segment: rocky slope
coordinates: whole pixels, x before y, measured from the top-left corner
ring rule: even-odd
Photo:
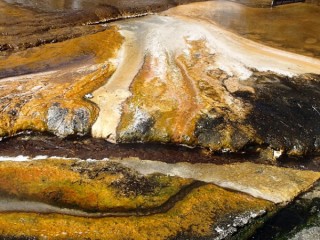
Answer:
[[[238,152],[255,145],[257,150],[268,147],[270,154],[276,157],[284,153],[294,157],[319,152],[320,130],[316,121],[320,116],[319,102],[319,88],[320,60],[273,48],[251,41],[219,27],[213,21],[212,12],[239,5],[213,2],[204,2],[176,7],[157,16],[150,16],[128,21],[121,21],[100,28],[108,28],[102,32],[12,54],[2,58],[0,66],[2,109],[0,132],[1,136],[9,136],[25,130],[48,131],[62,137],[78,134],[82,135],[91,133],[93,137],[104,138],[112,142],[160,142],[206,147],[213,151]]]
[[[256,228],[301,192],[311,187],[314,182],[320,178],[320,174],[315,172],[293,170],[248,163],[225,165],[204,164],[190,165],[184,163],[168,165],[160,162],[143,161],[136,159],[107,159],[98,161],[73,159],[48,159],[42,156],[33,159],[21,158],[2,158],[0,164],[0,232],[3,238],[14,236],[19,239],[25,236],[43,239],[95,239],[99,238],[126,239],[129,234],[131,239],[225,239],[235,235],[244,239],[252,234]]]
[[[128,1],[87,1],[44,1],[38,6],[35,1],[0,1],[0,123],[0,238],[13,239],[246,239],[264,234],[263,224],[268,228],[298,195],[319,184],[320,112],[319,7],[314,4],[303,4],[283,6],[271,10],[266,8],[266,1],[238,1],[246,5],[219,1],[208,1],[176,6],[190,1],[135,1],[133,7],[128,7]],[[309,216],[307,228],[298,227],[278,232],[285,236],[289,231],[291,237],[297,238],[302,234],[311,234],[318,229],[316,215],[307,208],[319,200],[319,191],[313,189],[305,206],[298,208]],[[290,25],[291,17],[300,17],[301,21]],[[151,15],[125,20],[121,18],[147,14]]]

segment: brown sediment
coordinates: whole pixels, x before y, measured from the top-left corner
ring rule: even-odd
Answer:
[[[117,144],[113,144],[109,143],[103,139],[97,139],[89,137],[81,137],[62,139],[53,136],[41,134],[34,134],[30,135],[21,135],[5,139],[0,142],[0,156],[15,157],[21,155],[33,158],[40,155],[51,157],[55,156],[60,157],[87,159],[95,159],[100,160],[106,158],[115,159],[128,158],[132,157],[141,159],[158,160],[169,163],[185,162],[194,163],[203,163],[226,164],[241,162],[252,162],[304,170],[320,171],[320,160],[319,156],[308,156],[292,158],[284,156],[276,161],[269,158],[263,158],[257,149],[260,146],[249,146],[244,152],[235,154],[229,153],[215,153],[202,148],[188,148],[178,145],[153,143]]]
[[[1,30],[0,38],[0,56],[6,56],[13,52],[20,51],[29,48],[45,44],[59,42],[84,35],[99,32],[105,29],[100,26],[81,26],[86,20],[85,15],[78,14],[54,13],[56,14],[42,13],[38,12],[31,9],[27,9],[5,3],[4,1],[0,1],[0,32]]]
[[[127,1],[129,0],[115,1],[111,0],[107,1],[101,1],[97,0],[93,1],[79,1],[75,4],[71,1],[56,2],[48,1],[27,1],[29,2],[13,1],[8,2],[0,0],[0,55],[7,55],[14,52],[41,45],[64,41],[73,38],[102,31],[104,28],[98,25],[92,26],[88,26],[88,24],[96,23],[100,23],[122,19],[122,18],[135,17],[151,13],[159,12],[178,5],[194,2],[199,2],[196,0],[190,0],[176,1],[172,0],[166,1],[162,0],[156,1]],[[264,0],[256,1],[250,1],[242,0],[239,2],[253,6],[264,6]]]
[[[84,237],[89,238],[102,238],[123,239],[129,235],[134,239],[167,239],[175,236],[182,231],[190,236],[210,236],[218,234],[211,227],[230,214],[244,213],[248,211],[252,212],[264,210],[271,211],[276,207],[267,201],[259,200],[243,194],[227,191],[212,185],[205,185],[192,190],[186,197],[167,212],[143,217],[137,217],[133,216],[128,218],[118,217],[109,217],[96,219],[75,217],[56,214],[10,213],[0,213],[0,228],[3,235],[21,236],[20,235],[65,239],[66,238],[80,238]],[[23,221],[16,221],[19,219],[23,219]],[[59,228],[53,227],[58,225]]]
[[[84,10],[92,12],[98,8],[111,7],[116,9],[120,12],[126,12],[131,13],[138,12],[144,10],[155,11],[159,11],[182,4],[186,4],[192,2],[199,2],[200,0],[143,0],[92,0],[72,0],[56,1],[44,0],[39,3],[37,0],[30,0],[26,2],[22,2],[18,0],[13,0],[9,3],[23,7],[34,9],[40,11],[50,12],[67,11]],[[261,2],[265,0],[257,0]]]
[[[213,162],[220,164],[245,161],[249,159],[253,160],[258,156],[253,151],[249,156],[241,154],[233,156],[229,155],[214,154],[201,148],[187,148],[182,146],[154,143],[116,144],[111,144],[103,139],[99,139],[88,137],[81,137],[61,139],[54,136],[39,134],[33,134],[31,135],[24,135],[7,138],[0,142],[0,155],[3,156],[14,157],[20,155],[35,157],[39,155],[53,156],[73,158],[88,159],[121,158],[137,157],[141,159],[160,160],[171,163],[180,162],[189,162],[193,163],[200,162]]]
[[[10,1],[10,3],[3,0],[0,1],[0,56],[8,55],[13,52],[19,51],[41,45],[59,42],[104,30],[104,27],[98,25],[88,26],[93,23],[102,23],[132,17],[136,17],[165,10],[176,5],[194,2],[189,0],[179,1],[128,1],[129,0],[115,1],[111,0],[107,1],[78,1],[75,3],[72,1],[55,2],[57,1],[29,1],[25,2],[17,1]]]

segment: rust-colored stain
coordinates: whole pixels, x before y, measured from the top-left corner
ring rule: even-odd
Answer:
[[[125,239],[129,236],[133,239],[166,239],[174,237],[180,233],[184,233],[194,237],[211,236],[215,233],[212,226],[230,215],[242,213],[249,211],[256,211],[265,210],[270,211],[274,210],[275,205],[267,201],[256,199],[250,196],[244,194],[228,191],[210,184],[193,189],[185,198],[175,204],[169,211],[148,216],[115,217],[93,218],[88,218],[69,216],[57,214],[19,213],[0,213],[0,231],[3,236],[34,236],[43,239],[47,238],[54,239],[72,239],[87,238],[94,239],[98,238],[109,239]],[[65,172],[60,172],[64,174],[63,179],[67,178]],[[33,169],[31,165],[30,172]]]
[[[0,96],[1,100],[0,107],[0,136],[11,135],[24,130],[47,131],[47,121],[48,109],[53,105],[58,106],[63,109],[68,109],[68,118],[72,119],[74,112],[78,109],[85,109],[90,113],[89,120],[89,128],[95,120],[99,110],[94,104],[84,99],[85,94],[89,93],[98,88],[106,82],[115,69],[114,65],[108,61],[116,56],[118,50],[122,43],[122,38],[115,28],[111,28],[103,32],[58,43],[36,48],[30,49],[20,53],[13,54],[1,61],[0,68],[2,71],[7,72],[11,69],[24,72],[27,68],[32,74],[12,78],[2,79],[0,85],[1,91]],[[38,71],[43,71],[47,67],[49,71],[37,74]]]
[[[55,159],[20,163],[8,162],[0,162],[0,191],[3,197],[8,197],[33,201],[38,201],[58,206],[63,206],[90,212],[101,212],[119,209],[123,211],[137,209],[145,209],[157,207],[161,205],[183,188],[193,181],[191,180],[174,177],[169,177],[162,175],[156,175],[144,177],[129,169],[122,168],[115,164],[102,161],[93,164],[71,160],[63,160]]]

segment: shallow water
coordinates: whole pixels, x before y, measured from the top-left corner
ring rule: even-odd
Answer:
[[[320,58],[320,6],[315,4],[301,3],[284,5],[273,8],[255,8],[246,6],[241,4],[224,1],[211,1],[203,4],[193,3],[193,7],[192,11],[184,11],[185,6],[181,6],[181,14],[189,17],[202,18],[216,23],[224,28],[240,35],[244,37],[270,46],[305,55]]]
[[[17,0],[0,0],[0,51],[23,49],[37,45],[58,41],[62,41],[73,36],[91,33],[98,30],[87,28],[67,30],[66,27],[92,22],[97,22],[123,15],[130,15],[144,12],[158,12],[177,5],[200,1],[194,0],[158,0],[154,1],[148,0],[137,0],[133,1],[125,0],[120,1],[110,0],[97,0],[93,1],[85,0],[49,0],[41,1],[31,0],[27,1]],[[269,1],[263,0],[256,1],[246,0],[237,0],[233,1],[209,1],[200,7],[195,3],[192,12],[184,12],[187,16],[207,18],[223,27],[244,37],[270,46],[305,55],[320,58],[320,8],[319,1],[306,1],[312,3],[301,3],[284,5],[271,8]],[[71,11],[78,13],[73,15],[67,14]]]
[[[196,1],[188,0],[177,1],[171,0],[158,0],[154,1],[148,0],[133,1],[125,0],[120,1],[110,0],[105,1],[101,0],[91,1],[87,0],[73,1],[69,0],[63,1],[58,1],[48,0],[42,1],[4,0],[0,0],[0,55],[7,55],[13,52],[19,51],[41,45],[46,44],[64,41],[68,39],[94,33],[103,30],[101,25],[88,26],[88,25],[111,21],[118,19],[138,16],[160,11],[165,10],[176,5]]]
[[[222,26],[250,39],[258,41],[274,47],[284,49],[306,55],[320,58],[320,6],[305,4],[291,4],[293,5],[281,6],[271,9],[260,9],[244,8],[240,11],[236,10],[233,8],[227,8],[222,11],[219,11],[213,19]]]
[[[196,2],[196,0],[135,0],[93,0],[95,1],[89,0],[44,0],[40,1],[36,0],[30,0],[26,1],[22,0],[3,0],[8,3],[13,4],[17,4],[21,5],[25,7],[30,7],[39,10],[53,12],[51,11],[72,10],[86,10],[94,8],[98,8],[104,6],[112,6],[120,9],[129,8],[143,8],[147,7],[152,8],[165,8],[179,4],[191,2]]]

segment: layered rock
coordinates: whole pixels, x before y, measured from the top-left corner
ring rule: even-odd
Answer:
[[[50,131],[55,134],[63,137],[76,134],[84,135],[90,131],[92,125],[95,120],[99,110],[96,106],[88,102],[86,95],[102,85],[106,80],[114,71],[116,64],[113,60],[116,56],[122,41],[122,36],[113,28],[103,32],[92,35],[38,48],[15,54],[3,59],[0,63],[1,86],[1,110],[0,135],[4,136],[9,135],[13,135],[18,132],[27,130],[42,131]],[[22,76],[9,77],[14,74],[18,74]]]
[[[319,179],[320,175],[318,172],[299,171],[297,170],[268,166],[246,162],[240,163],[220,165],[208,164],[195,164],[183,163],[171,164],[155,161],[141,161],[133,159],[123,159],[118,162],[143,174],[160,173],[166,174],[170,176],[179,176],[185,178],[190,178],[206,182],[213,183],[219,186],[247,193],[253,196],[271,201],[277,203],[289,202],[302,191],[306,191],[308,189]]]
[[[267,168],[262,165],[245,164],[218,166],[213,164],[197,165],[180,164],[167,166],[163,163],[130,159],[116,159],[99,161],[72,159],[46,159],[40,156],[25,162],[22,158],[17,158],[18,162],[3,158],[0,164],[0,190],[2,194],[0,201],[0,231],[3,236],[69,239],[82,238],[102,238],[125,239],[129,234],[134,239],[171,239],[200,238],[222,239],[237,234],[243,238],[252,234],[256,228],[277,210],[278,206],[271,202],[261,199],[269,199],[283,206],[300,192],[311,186],[313,182],[320,177],[319,173],[292,170],[281,168]],[[245,183],[252,184],[250,194],[261,192],[258,199],[240,192],[248,192]],[[211,184],[197,181],[196,179],[217,183],[222,186],[229,187],[238,191],[230,191]],[[235,174],[235,168],[238,173],[245,169],[250,174]],[[229,184],[223,184],[229,181],[233,182],[233,187]],[[280,199],[279,192],[286,193]],[[252,178],[256,179],[253,183]]]
[[[318,19],[315,5],[283,6],[272,10],[246,7],[233,3],[211,1],[176,7],[157,15],[106,24],[99,23],[160,11],[190,1],[135,1],[133,7],[128,7],[128,1],[29,1],[17,7],[0,0],[0,46],[1,56],[0,61],[0,137],[22,136],[1,143],[1,153],[15,156],[19,154],[61,156],[54,158],[43,156],[34,157],[20,156],[16,158],[0,156],[0,238],[79,239],[222,239],[229,238],[246,239],[269,218],[319,181],[319,158],[315,157],[312,166],[306,167],[316,171],[305,171],[279,167],[284,161],[273,161],[285,155],[292,157],[320,153],[320,139],[319,116],[320,72]],[[192,147],[200,147],[208,150],[187,150],[181,147],[174,152],[158,145],[145,145],[141,152],[136,145],[108,146],[103,139],[113,143],[164,143]],[[303,229],[297,229],[289,235],[296,239],[303,234],[316,237],[317,225]],[[287,22],[293,15],[304,18],[307,12],[309,19],[290,27]],[[250,6],[265,6],[266,1],[241,1]],[[302,33],[288,40],[284,30]],[[28,135],[29,131],[51,133],[61,138],[38,134]],[[211,152],[232,152],[238,155],[212,155]],[[272,26],[267,29],[253,26],[255,22]],[[303,161],[297,161],[293,166],[304,170]],[[150,155],[153,161],[132,158],[133,154],[147,160]],[[78,159],[67,159],[62,156],[72,156]],[[236,16],[243,19],[247,21],[236,21]],[[268,21],[268,16],[279,21]],[[314,197],[318,192],[307,193]],[[102,159],[114,156],[120,158]]]
[[[117,111],[109,111],[99,115],[98,120],[93,127],[93,136],[103,137],[113,142],[148,142],[152,141],[176,143],[192,146],[204,146],[216,151],[238,151],[253,144],[268,145],[273,149],[293,155],[303,155],[313,151],[317,151],[319,130],[314,121],[318,116],[317,104],[319,83],[319,60],[273,49],[240,38],[205,21],[200,24],[189,19],[178,19],[170,17],[150,17],[136,22],[124,23],[121,29],[134,35],[140,49],[138,54],[131,60],[135,62],[128,71],[129,76],[134,75],[129,93],[130,80],[126,77],[126,81],[117,80],[117,96],[122,96],[118,102],[111,95],[109,100],[102,104],[93,98],[101,109],[110,109],[109,104]],[[108,84],[97,91],[97,96],[108,98],[108,92],[115,93],[112,87],[108,88]],[[118,68],[114,76],[121,76],[122,68]],[[182,6],[183,12],[187,12],[188,6]],[[115,123],[122,113],[120,124]],[[179,7],[165,14],[179,11]],[[145,40],[137,36],[142,32]],[[112,119],[113,125],[105,124]],[[296,115],[295,122],[290,120]],[[142,59],[141,52],[146,52]],[[298,94],[303,91],[309,94]],[[244,57],[250,52],[250,57]]]
[[[320,110],[318,105],[320,63],[318,59],[304,56],[268,47],[241,37],[219,27],[213,22],[217,17],[211,12],[219,14],[222,9],[230,6],[241,9],[238,4],[209,2],[192,4],[173,8],[159,16],[151,16],[140,19],[115,23],[111,28],[103,32],[13,54],[2,58],[1,66],[2,103],[1,136],[7,136],[25,130],[48,131],[62,137],[91,133],[95,137],[104,138],[112,142],[161,142],[206,147],[213,151],[238,152],[255,145],[255,150],[260,151],[267,147],[266,158],[276,158],[284,154],[299,156],[319,151],[319,142],[320,130],[315,120],[320,117]],[[17,77],[7,78],[15,75],[22,75]]]

